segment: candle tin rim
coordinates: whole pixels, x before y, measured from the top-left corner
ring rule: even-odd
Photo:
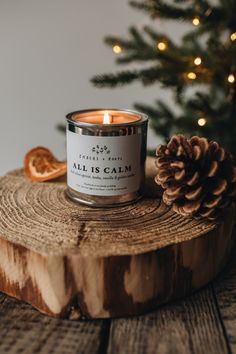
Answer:
[[[92,127],[96,128],[97,127],[102,128],[100,127],[107,128],[125,126],[137,126],[141,125],[145,122],[148,121],[148,116],[144,113],[133,110],[126,109],[110,108],[96,108],[92,109],[87,109],[74,111],[69,113],[65,116],[67,121],[67,122],[79,127]],[[141,118],[140,119],[136,121],[120,123],[104,124],[105,123],[98,124],[100,123],[94,123],[77,121],[72,118],[72,116],[76,114],[80,114],[92,112],[96,112],[98,111],[111,111],[122,112],[130,114],[136,115]]]

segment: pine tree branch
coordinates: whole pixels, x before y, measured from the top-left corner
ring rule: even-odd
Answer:
[[[131,27],[129,30],[130,34],[137,46],[142,47],[146,46],[146,43],[143,37],[138,29],[134,27]]]
[[[153,61],[157,59],[157,56],[155,51],[151,49],[139,52],[141,51],[135,51],[128,53],[130,54],[123,55],[117,58],[116,61],[117,64],[128,64],[134,62],[144,62]]]
[[[104,38],[104,42],[109,46],[112,46],[118,44],[122,47],[123,50],[132,50],[134,46],[134,42],[131,40],[121,39],[123,38],[112,36],[108,36]]]
[[[137,103],[134,105],[135,109],[136,109],[145,113],[150,117],[151,125],[153,129],[157,134],[162,136],[166,139],[170,138],[169,137],[170,129],[170,123],[172,126],[175,119],[173,112],[169,109],[167,105],[160,101],[157,101],[155,107],[154,107],[144,104]],[[169,119],[166,119],[166,112],[168,115]]]
[[[196,38],[199,37],[203,36],[204,34],[208,32],[212,29],[211,25],[200,25],[196,30],[196,28],[192,30],[185,35],[183,36],[182,41],[184,42],[188,41],[190,42]]]
[[[172,48],[170,49],[175,50],[177,49],[177,47],[174,43],[170,38],[170,37],[163,33],[155,31],[151,26],[145,25],[147,26],[144,26],[143,30],[148,36],[152,42],[152,43],[154,42],[155,44],[161,41],[163,41],[168,44],[168,48]]]
[[[91,80],[92,83],[96,86],[101,88],[108,87],[114,88],[115,87],[124,85],[132,82],[138,79],[139,75],[137,71],[121,71],[115,74],[106,74],[94,76]]]
[[[192,1],[190,0],[175,0],[173,1],[177,4],[180,4]]]
[[[132,7],[137,9],[140,10],[148,12],[150,11],[150,8],[148,4],[135,1],[129,1],[129,5]]]
[[[193,98],[188,100],[186,105],[187,105],[188,108],[198,112],[200,112],[204,111],[207,117],[208,116],[212,116],[213,112],[214,114],[214,109],[212,109],[209,100],[209,96],[210,95],[199,92],[197,92]]]
[[[163,116],[167,118],[166,119],[170,122],[171,121],[173,121],[174,117],[175,117],[173,112],[170,108],[169,105],[168,105],[164,102],[160,100],[157,100],[156,103],[157,108],[158,106],[159,111],[161,111]]]
[[[202,14],[206,14],[210,11],[207,10],[211,9],[212,3],[211,6],[207,0],[198,0],[194,2],[195,6],[199,9],[199,13],[200,11]]]
[[[167,103],[158,100],[152,105],[136,103],[134,108],[148,114],[151,120],[151,125],[157,134],[167,139],[171,134],[177,133],[205,135],[210,139],[218,140],[236,154],[236,126],[235,122],[236,110],[236,84],[228,82],[229,73],[236,75],[236,41],[230,40],[230,34],[236,31],[236,0],[217,0],[213,3],[206,0],[174,0],[166,2],[162,0],[133,0],[130,5],[146,12],[153,18],[173,19],[177,21],[181,20],[191,22],[194,17],[198,16],[200,21],[199,25],[191,30],[184,36],[180,45],[175,43],[165,34],[161,33],[152,26],[147,26],[140,30],[135,27],[131,27],[128,40],[110,36],[106,38],[106,43],[110,45],[119,44],[124,51],[116,58],[118,64],[139,63],[136,68],[115,73],[95,76],[91,81],[98,87],[114,87],[136,82],[146,85],[158,83],[163,87],[171,88],[178,110],[172,110]],[[205,126],[198,126],[199,117],[203,117],[207,120]],[[167,46],[162,50],[156,45],[163,41]],[[195,57],[200,57],[202,61],[199,65],[195,63]],[[186,90],[193,86],[195,90]]]
[[[183,20],[188,20],[192,19],[194,15],[196,15],[192,6],[186,7],[188,8],[183,8],[179,6],[175,6],[160,0],[156,1],[153,1],[147,0],[142,3],[135,1],[130,1],[130,5],[140,10],[143,10],[152,14],[150,15],[155,18],[156,17],[168,19]]]

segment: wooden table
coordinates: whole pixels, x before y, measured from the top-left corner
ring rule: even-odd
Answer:
[[[0,353],[41,353],[45,354],[49,353],[66,354],[79,353],[118,354],[135,354],[139,353],[156,354],[175,354],[196,353],[213,354],[236,353],[236,259],[232,259],[222,274],[210,285],[184,300],[174,302],[160,308],[156,311],[140,317],[110,320],[76,321],[60,320],[48,317],[41,314],[31,306],[11,298],[3,294],[0,295]]]

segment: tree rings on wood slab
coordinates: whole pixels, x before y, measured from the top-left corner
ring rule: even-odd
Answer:
[[[160,193],[152,179],[155,174],[153,160],[149,158],[147,168],[147,195],[141,200],[131,205],[114,208],[93,208],[75,203],[68,199],[65,194],[66,184],[63,179],[51,182],[39,183],[26,180],[21,171],[15,171],[0,178],[0,291],[30,303],[42,312],[57,317],[81,318],[101,318],[134,315],[146,312],[170,300],[184,296],[201,287],[213,279],[225,264],[233,244],[232,233],[234,214],[234,206],[227,209],[219,220],[212,222],[200,219],[183,218],[161,202]]]

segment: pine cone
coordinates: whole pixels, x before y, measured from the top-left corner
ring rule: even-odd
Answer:
[[[174,135],[167,145],[160,145],[157,149],[157,155],[156,164],[158,168],[158,173],[155,179],[156,183],[164,188],[163,201],[168,205],[172,205],[174,210],[178,213],[184,216],[205,217],[209,219],[216,219],[220,214],[223,208],[229,205],[236,197],[236,168],[233,164],[233,157],[222,149],[217,142],[194,136],[190,140],[181,135]]]

